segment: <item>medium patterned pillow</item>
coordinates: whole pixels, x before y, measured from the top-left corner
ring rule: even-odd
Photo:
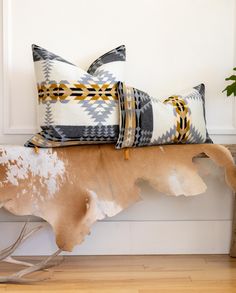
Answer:
[[[151,97],[146,93],[132,87],[126,86],[123,82],[118,82],[118,91],[120,114],[120,124],[119,137],[116,146],[117,149],[127,147],[134,147],[152,145],[180,143],[212,143],[206,128],[205,109],[205,103],[204,98],[205,92],[205,88],[204,84],[197,86],[186,91],[179,95],[174,95],[165,99],[156,99]]]
[[[125,47],[123,45],[112,50],[100,57],[89,67],[88,72],[81,69],[75,65],[39,46],[33,45],[32,48],[37,82],[38,96],[38,115],[39,121],[42,131],[33,136],[24,146],[53,147],[83,144],[106,143],[116,142],[118,137],[118,108],[117,81],[123,81],[124,67],[126,56]]]

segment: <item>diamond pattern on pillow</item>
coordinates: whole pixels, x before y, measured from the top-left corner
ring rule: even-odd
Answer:
[[[119,81],[118,86],[119,108],[120,113],[119,136],[117,141],[116,148],[135,147],[165,144],[202,143],[212,143],[206,128],[205,111],[205,102],[204,98],[205,92],[205,88],[203,84],[188,90],[178,95],[174,95],[165,99],[158,99],[151,97],[146,93],[140,90],[127,86],[123,83]]]
[[[113,143],[117,141],[118,135],[118,107],[117,82],[124,80],[124,63],[126,56],[125,46],[118,47],[108,52],[100,57],[92,63],[87,72],[61,57],[39,46],[33,45],[32,47],[38,94],[38,112],[39,124],[42,130],[26,142],[25,146],[53,147],[82,144]]]

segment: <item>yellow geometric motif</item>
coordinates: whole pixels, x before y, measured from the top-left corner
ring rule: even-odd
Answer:
[[[186,143],[187,140],[190,134],[190,123],[191,125],[190,112],[188,106],[184,99],[183,99],[178,96],[172,96],[163,101],[165,102],[163,103],[170,103],[175,108],[176,116],[176,133],[173,142],[176,143]]]
[[[117,93],[117,84],[101,84],[103,85],[95,84],[87,84],[89,85],[81,84],[65,84],[59,83],[61,84],[51,84],[47,85],[43,84],[38,85],[38,97],[39,103],[45,103],[49,101],[53,103],[57,102],[57,101],[66,103],[71,102],[77,102],[77,103],[81,100],[89,100],[93,101],[100,100],[107,101],[114,100],[118,100]]]

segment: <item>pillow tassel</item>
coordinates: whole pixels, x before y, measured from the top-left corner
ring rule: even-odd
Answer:
[[[129,148],[125,148],[124,151],[124,158],[125,160],[129,160],[130,158],[130,152]]]

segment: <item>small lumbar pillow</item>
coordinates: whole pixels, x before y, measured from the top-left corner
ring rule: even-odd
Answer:
[[[116,143],[118,136],[118,106],[117,81],[124,81],[124,65],[126,57],[125,46],[121,46],[114,49],[103,55],[93,62],[87,72],[64,59],[38,46],[34,45],[32,46],[38,93],[38,120],[42,131],[33,136],[24,146],[53,147],[83,144],[102,143]]]
[[[192,88],[178,95],[174,95],[165,99],[157,99],[150,97],[147,93],[132,87],[127,86],[123,83],[119,81],[118,86],[120,121],[119,137],[115,148],[133,147],[179,143],[212,143],[207,131],[206,126],[204,93],[205,95],[205,88],[204,84]]]

